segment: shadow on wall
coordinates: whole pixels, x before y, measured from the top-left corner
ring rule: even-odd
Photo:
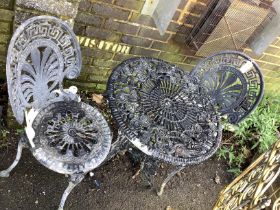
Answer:
[[[185,52],[190,55],[195,55],[199,49],[209,37],[216,27],[225,14],[231,3],[229,0],[213,0],[206,3],[207,5],[203,8],[208,8],[203,11],[198,9],[197,5],[190,6],[188,9],[189,13],[185,18],[184,23],[180,25],[173,39],[177,43],[181,45],[183,44],[187,46]]]

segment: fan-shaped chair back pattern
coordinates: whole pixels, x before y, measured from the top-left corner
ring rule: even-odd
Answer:
[[[62,88],[62,82],[64,78],[73,79],[79,76],[81,68],[81,53],[79,44],[73,32],[67,24],[54,17],[45,16],[31,18],[18,27],[12,38],[8,49],[7,62],[6,66],[7,70],[7,77],[9,96],[13,112],[18,122],[22,124],[24,120],[24,111],[31,108],[38,109],[43,107],[57,100],[59,94],[55,91]]]

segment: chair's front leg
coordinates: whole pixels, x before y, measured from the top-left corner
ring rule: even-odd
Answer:
[[[83,174],[74,174],[70,176],[70,180],[68,186],[65,190],[61,199],[60,204],[58,210],[63,210],[66,200],[69,195],[74,188],[84,179],[85,175]]]
[[[8,169],[1,171],[0,172],[0,177],[9,177],[11,171],[16,167],[20,160],[22,155],[22,152],[23,148],[29,147],[27,145],[27,139],[25,135],[26,134],[23,134],[20,139],[18,145],[16,157],[15,159]]]
[[[170,173],[168,175],[161,185],[160,189],[157,193],[159,197],[160,196],[163,194],[164,190],[164,189],[166,185],[171,179],[171,178],[181,171],[181,170],[185,168],[185,166],[181,166],[179,167],[175,167],[177,168]]]

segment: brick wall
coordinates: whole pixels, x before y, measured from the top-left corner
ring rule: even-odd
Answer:
[[[253,53],[251,49],[247,48],[245,49],[245,53],[254,58],[260,67],[261,70],[264,76],[265,84],[265,90],[266,92],[270,92],[280,94],[280,37],[278,37],[267,49],[261,56],[257,56]]]
[[[8,44],[13,31],[19,24],[30,17],[43,14],[56,16],[65,20],[74,25],[74,30],[78,38],[81,45],[83,58],[83,66],[81,75],[77,80],[67,82],[73,84],[85,89],[103,92],[106,87],[107,80],[113,68],[122,61],[129,58],[137,56],[150,56],[162,59],[175,64],[187,71],[191,70],[201,58],[193,56],[193,52],[185,45],[185,40],[186,34],[190,32],[195,25],[203,15],[212,0],[182,0],[164,36],[160,36],[152,18],[140,13],[146,0],[43,0],[0,0],[0,11],[2,15],[0,17],[0,78],[5,78],[5,63]],[[266,90],[276,92],[280,92],[279,83],[280,85],[280,38],[278,38],[267,50],[263,55],[259,57],[254,55],[247,47],[244,52],[255,59],[258,63],[263,71],[266,83]]]
[[[1,79],[5,79],[5,73],[6,65],[5,67],[7,50],[10,38],[11,38],[13,23],[14,13],[13,8],[14,4],[14,0],[0,0],[0,48],[0,77]]]
[[[190,55],[184,44],[180,43],[175,39],[178,35],[178,31],[188,12],[184,9],[189,0],[182,0],[164,36],[160,35],[151,17],[140,14],[145,1],[143,0],[82,0],[79,5],[77,17],[75,18],[74,31],[79,38],[82,49],[83,63],[83,70],[81,75],[74,83],[78,86],[96,90],[101,92],[105,90],[107,80],[113,68],[122,61],[129,58],[139,56],[150,56],[162,59],[175,64],[188,71],[192,69],[199,59]],[[191,0],[193,14],[190,15],[198,17],[201,10],[205,9],[207,5],[207,1],[200,1],[194,4]],[[184,26],[190,29],[194,26],[189,23]],[[112,46],[120,46],[113,49]],[[92,40],[93,45],[89,44]],[[128,50],[121,50],[124,48]],[[102,47],[100,43],[103,43]]]

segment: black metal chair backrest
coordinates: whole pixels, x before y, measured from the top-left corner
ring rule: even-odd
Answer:
[[[262,74],[256,62],[246,55],[240,52],[234,51],[223,51],[225,52],[220,52],[204,59],[191,71],[190,75],[197,78],[199,83],[206,87],[210,96],[211,96],[221,115],[228,115],[228,121],[233,124],[237,124],[249,115],[257,106],[263,97],[264,87],[264,83]]]

